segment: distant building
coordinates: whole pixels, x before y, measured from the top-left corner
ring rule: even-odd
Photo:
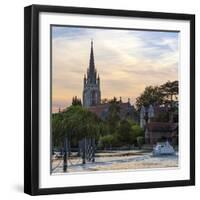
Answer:
[[[148,140],[150,144],[155,144],[160,140],[164,139],[169,141],[175,144],[177,143],[178,135],[178,123],[162,122],[149,122],[146,127],[145,134],[146,140]]]
[[[131,105],[129,101],[127,102],[120,102],[118,103],[119,109],[119,116],[121,119],[125,119],[130,118],[136,120],[134,121],[138,121],[138,119],[135,111],[134,106]],[[95,113],[99,118],[103,119],[103,120],[107,118],[109,114],[109,109],[110,103],[106,103],[104,104],[100,104],[96,106],[92,106],[88,108],[91,112]]]
[[[176,112],[172,112],[170,111],[170,107],[167,105],[160,105],[154,106],[150,105],[150,106],[145,108],[144,106],[141,107],[140,114],[140,127],[144,129],[145,131],[145,141],[146,143],[155,144],[160,140],[164,138],[170,141],[175,144],[177,144],[178,140],[178,122],[176,117],[174,117],[178,114]],[[157,121],[156,117],[163,113],[170,115],[168,121]],[[176,106],[178,107],[178,103]]]

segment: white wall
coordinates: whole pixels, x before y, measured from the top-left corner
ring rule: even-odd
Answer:
[[[0,32],[0,82],[1,80],[0,89],[0,133],[1,137],[0,142],[0,193],[1,199],[19,199],[21,200],[34,198],[27,195],[23,194],[23,7],[32,4],[44,4],[76,6],[125,9],[153,11],[174,12],[179,12],[196,14],[196,25],[198,25],[200,14],[200,6],[198,6],[198,0],[141,0],[137,1],[131,0],[87,0],[83,1],[71,0],[53,0],[49,1],[41,0],[29,1],[17,0],[6,0],[1,1],[0,24],[1,25]],[[182,187],[170,188],[124,191],[81,194],[59,195],[56,196],[52,195],[47,197],[50,199],[96,199],[106,199],[110,198],[123,199],[160,199],[167,200],[176,198],[177,199],[191,199],[197,197],[200,193],[200,137],[198,133],[200,130],[200,126],[198,120],[200,120],[200,114],[197,113],[197,135],[196,139],[197,143],[197,153],[196,157],[197,163],[197,186],[193,187]],[[196,45],[197,55],[200,53],[200,48],[197,44],[200,44],[199,38],[200,32],[200,27],[196,26],[196,37]],[[196,85],[200,85],[200,70],[198,67],[196,71],[198,81]],[[199,86],[197,90],[197,102],[200,101],[200,93],[198,90]],[[200,62],[199,57],[197,56],[196,61],[196,67]],[[36,199],[46,199],[46,196],[41,196]],[[199,102],[196,109],[200,112],[199,107]]]

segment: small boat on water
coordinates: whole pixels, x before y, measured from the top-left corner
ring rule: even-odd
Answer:
[[[173,145],[172,147],[168,141],[164,142],[160,143],[162,142],[157,143],[157,144],[153,149],[153,155],[155,156],[170,155],[174,155],[175,153],[175,149],[174,151]]]

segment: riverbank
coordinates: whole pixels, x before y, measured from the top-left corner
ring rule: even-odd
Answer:
[[[96,155],[95,162],[93,163],[91,162],[84,165],[82,163],[82,159],[74,157],[73,159],[73,157],[68,160],[68,167],[67,172],[82,172],[97,171],[120,170],[127,170],[140,169],[161,168],[165,168],[178,167],[178,154],[174,155],[170,155],[157,157],[152,156],[151,152],[136,150],[138,151],[129,150],[131,151],[113,151],[97,153]],[[63,163],[62,159],[58,160],[54,160],[52,165],[53,171],[53,173],[63,173]]]

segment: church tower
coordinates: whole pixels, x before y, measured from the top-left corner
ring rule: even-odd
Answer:
[[[89,67],[87,70],[87,75],[88,76],[84,75],[84,81],[83,98],[83,106],[86,107],[94,106],[100,104],[101,97],[100,86],[100,81],[99,74],[97,78],[97,73],[95,67],[94,59],[93,46],[93,41],[91,41],[91,49],[90,54]]]

